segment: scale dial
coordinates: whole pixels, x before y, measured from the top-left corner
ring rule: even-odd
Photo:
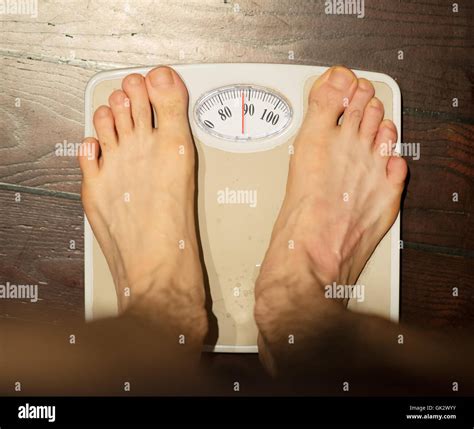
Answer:
[[[207,133],[219,138],[227,140],[246,142],[265,139],[281,134],[289,125],[293,116],[292,108],[284,96],[268,88],[251,85],[229,85],[210,91],[199,98],[195,105],[194,114],[198,126]]]

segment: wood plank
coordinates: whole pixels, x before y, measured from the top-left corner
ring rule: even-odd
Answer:
[[[20,191],[21,201],[16,202],[17,192],[8,190],[0,189],[0,284],[4,285],[8,282],[17,285],[38,285],[38,301],[33,303],[28,300],[10,300],[0,299],[0,316],[51,323],[70,319],[82,319],[84,314],[83,247],[83,218],[80,200],[45,196]],[[70,240],[74,240],[76,248],[70,249]]]
[[[401,320],[406,323],[423,328],[446,330],[452,328],[471,330],[474,325],[474,288],[472,282],[474,275],[474,258],[470,258],[444,254],[428,252],[414,248],[405,248],[401,254]],[[458,297],[453,296],[453,287],[458,287],[459,293]]]
[[[474,125],[440,121],[434,118],[423,118],[405,115],[403,123],[403,142],[420,143],[420,159],[416,160],[406,157],[409,165],[410,173],[402,214],[402,238],[407,241],[464,249],[474,250],[474,215],[473,211],[474,191]]]
[[[354,16],[325,15],[324,2],[282,0],[277,2],[269,0],[243,0],[238,2],[239,8],[234,9],[234,2],[213,0],[116,2],[70,0],[66,8],[60,0],[41,2],[38,19],[19,16],[2,16],[2,42],[0,53],[9,57],[32,58],[56,64],[66,63],[81,67],[100,69],[121,66],[230,61],[291,63],[325,65],[344,63],[350,67],[389,73],[401,83],[405,105],[416,111],[447,112],[467,119],[471,118],[469,58],[473,56],[470,38],[470,21],[474,5],[463,1],[457,14],[452,12],[452,3],[439,0],[418,0],[407,3],[388,0],[365,2],[365,16],[362,20]],[[452,100],[456,96],[460,102],[458,109],[453,109]],[[404,54],[404,59],[398,59],[400,49]],[[288,58],[290,51],[294,52],[294,60]]]
[[[2,90],[0,94],[0,182],[19,184],[26,186],[35,186],[78,193],[81,176],[75,157],[59,157],[55,155],[56,145],[64,142],[77,143],[82,141],[84,130],[84,87],[94,71],[65,65],[56,65],[39,61],[5,58],[0,61],[1,72],[0,79]]]

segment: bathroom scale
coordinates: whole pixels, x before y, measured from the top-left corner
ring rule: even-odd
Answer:
[[[210,331],[204,350],[219,352],[257,352],[257,329],[253,316],[255,282],[284,196],[292,145],[304,118],[309,90],[314,82],[328,67],[301,65],[231,63],[223,64],[170,65],[181,76],[189,92],[189,120],[198,155],[198,192],[197,211],[211,316]],[[399,313],[399,217],[375,250],[356,283],[364,286],[364,299],[349,299],[348,308],[353,311],[376,314],[398,322]],[[85,313],[88,321],[117,315],[117,302],[114,284],[105,259],[86,218],[85,223]],[[146,74],[152,67],[103,71],[94,76],[87,85],[85,97],[85,136],[95,135],[92,119],[95,108],[108,103],[108,96],[116,89],[120,89],[122,78],[131,73]],[[354,70],[355,74],[373,82],[377,96],[385,105],[385,118],[391,119],[400,131],[401,109],[401,97],[399,87],[393,79],[385,74]]]

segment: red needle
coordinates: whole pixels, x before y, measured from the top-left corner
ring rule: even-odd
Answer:
[[[242,121],[242,134],[244,134],[245,125],[244,118],[244,92],[242,91]]]

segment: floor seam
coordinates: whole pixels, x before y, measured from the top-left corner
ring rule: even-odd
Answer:
[[[80,200],[81,198],[80,194],[76,193],[61,191],[44,189],[44,188],[26,186],[6,183],[0,182],[0,190],[6,190],[10,191],[30,193],[31,194],[55,197],[72,200]]]
[[[433,245],[431,244],[403,241],[403,247],[408,249],[421,250],[431,253],[436,253],[455,256],[459,256],[469,258],[474,258],[474,250],[458,248],[449,247]],[[403,248],[401,251],[403,252]]]

